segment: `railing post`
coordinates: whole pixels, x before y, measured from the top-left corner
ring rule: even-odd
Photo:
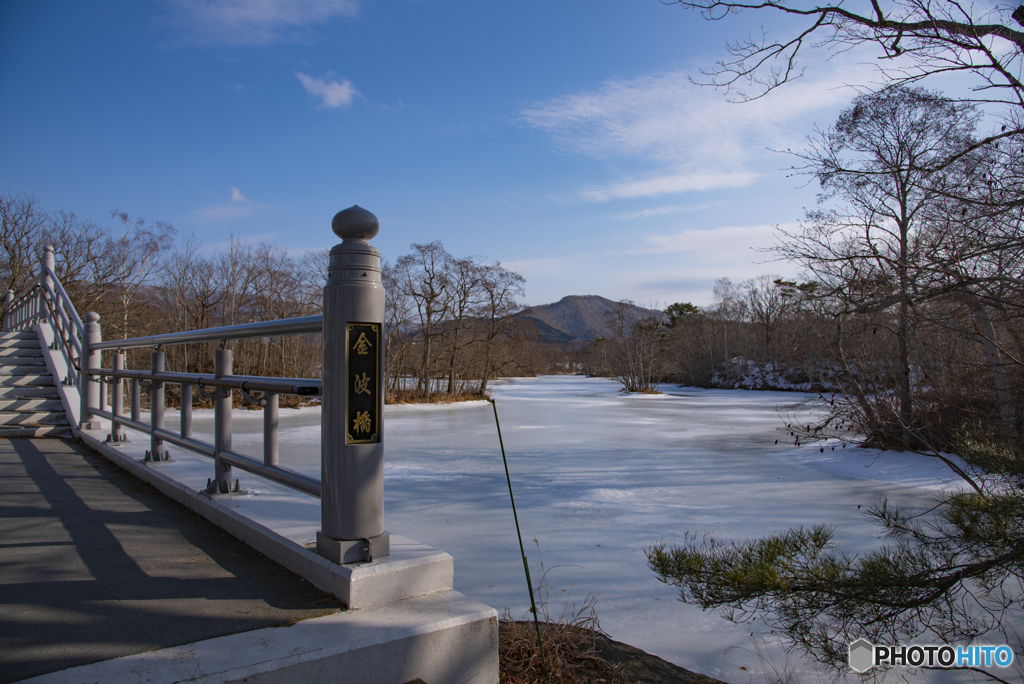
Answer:
[[[56,289],[52,280],[49,276],[49,272],[55,271],[55,264],[54,247],[51,245],[45,245],[42,261],[43,267],[40,272],[40,276],[39,280],[43,297],[47,297],[47,286],[51,289]]]
[[[268,467],[278,467],[279,425],[279,399],[277,393],[265,393],[264,418],[264,465]]]
[[[169,453],[163,446],[163,442],[157,436],[155,431],[164,429],[165,391],[164,382],[152,378],[150,385],[151,423],[153,431],[151,435],[151,445],[150,450],[146,452],[144,460],[148,462],[170,461]],[[163,373],[165,364],[165,354],[158,346],[151,355],[151,373]]]
[[[79,429],[84,430],[98,430],[102,428],[100,420],[92,415],[92,409],[100,409],[100,379],[89,374],[88,370],[97,370],[101,368],[101,350],[92,350],[92,345],[102,342],[101,327],[99,323],[100,315],[94,312],[88,312],[85,316],[82,344],[81,372],[79,373],[80,411],[80,422]]]
[[[180,387],[180,428],[179,432],[182,437],[192,437],[192,385],[182,384]]]
[[[373,214],[356,205],[337,214],[332,221],[332,229],[343,242],[331,249],[323,303],[322,425],[322,529],[317,535],[317,552],[336,563],[366,561],[389,555],[389,540],[383,529],[383,331],[384,291],[381,283],[380,252],[367,242],[379,232],[379,222]]]
[[[229,493],[232,488],[232,467],[228,463],[221,461],[221,454],[232,448],[232,390],[224,388],[217,388],[217,397],[214,401],[215,407],[215,451],[214,455],[215,476],[209,483],[206,491],[210,494]],[[232,374],[232,351],[223,347],[215,352],[215,377],[220,378]]]
[[[3,328],[5,331],[13,327],[13,321],[8,325],[8,320],[11,316],[11,309],[14,298],[14,291],[9,289],[5,297],[5,302],[3,316]]]
[[[136,378],[131,380],[131,419],[136,422],[141,422],[141,382]]]
[[[113,386],[113,393],[111,413],[115,418],[123,415],[123,386],[124,382],[122,378],[116,377],[112,378]],[[127,442],[127,437],[122,426],[115,420],[111,420],[111,431],[107,438],[107,442],[115,444],[119,444]],[[117,350],[113,356],[113,370],[124,370],[125,356],[123,350]]]
[[[55,269],[54,247],[51,245],[45,245],[42,260],[42,267],[39,274],[39,285],[38,302],[39,310],[37,316],[40,320],[47,314],[47,307],[45,303],[50,297],[47,291],[47,285],[51,289],[55,289],[52,279],[49,276],[49,272]]]

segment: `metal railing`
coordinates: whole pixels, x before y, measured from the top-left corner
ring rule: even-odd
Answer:
[[[106,441],[114,445],[126,442],[125,427],[150,435],[150,446],[143,461],[155,464],[170,459],[164,442],[213,459],[214,471],[205,491],[212,496],[239,490],[233,467],[321,499],[322,529],[317,536],[317,551],[338,564],[389,555],[388,536],[383,534],[383,290],[380,277],[380,253],[367,242],[378,232],[378,221],[370,212],[354,206],[335,215],[331,226],[343,242],[331,250],[328,278],[324,291],[324,315],[269,321],[104,341],[97,313],[89,312],[82,321],[54,272],[53,247],[46,247],[38,281],[19,295],[7,294],[4,330],[25,330],[41,322],[53,330],[52,350],[59,349],[68,361],[69,374],[64,383],[77,385],[80,403],[79,434],[104,428],[98,417],[111,421]],[[228,340],[300,334],[323,333],[323,379],[233,375]],[[279,396],[322,397],[321,480],[289,469],[279,464]],[[236,390],[244,403],[264,408],[264,436],[262,460],[232,449],[232,402]],[[164,346],[218,341],[213,375],[166,371]],[[193,390],[214,403],[214,443],[197,439],[192,433]],[[165,427],[165,385],[180,385],[180,423],[177,432]],[[153,346],[149,370],[125,369],[125,349]],[[149,422],[142,420],[142,391],[149,393]],[[113,350],[111,368],[102,368],[102,351]],[[125,414],[125,382],[129,383],[129,414]],[[111,406],[105,406],[110,384]]]
[[[307,494],[321,497],[321,485],[319,480],[280,466],[278,453],[279,395],[321,396],[322,380],[231,375],[232,352],[224,348],[217,350],[215,374],[165,372],[165,346],[172,344],[219,342],[256,336],[321,333],[322,316],[311,317],[245,324],[102,342],[99,338],[99,322],[92,321],[87,335],[89,351],[97,354],[105,349],[115,350],[112,368],[95,368],[90,358],[84,373],[99,381],[99,396],[106,396],[104,384],[113,384],[111,410],[89,407],[89,413],[112,421],[108,442],[119,443],[126,439],[122,428],[126,427],[151,435],[150,448],[145,457],[148,462],[167,460],[169,455],[162,445],[166,442],[216,460],[215,476],[210,479],[206,492],[213,494],[233,491],[231,469],[235,467]],[[231,449],[233,393],[240,390],[243,403],[262,407],[264,420],[263,462]],[[193,390],[215,404],[214,444],[200,440],[192,435]],[[180,424],[177,433],[165,428],[165,387],[168,383],[180,386]],[[155,346],[149,370],[124,370],[125,349]],[[150,418],[148,423],[141,420],[141,393],[143,389],[149,392]],[[124,381],[130,382],[130,415],[124,415]]]
[[[84,325],[68,294],[55,273],[54,247],[46,245],[36,281],[16,296],[9,291],[6,298],[3,331],[21,331],[30,329],[38,323],[48,323],[54,335],[50,348],[61,353],[67,368],[67,375],[61,379],[64,385],[78,386],[80,362],[82,354],[81,338]]]

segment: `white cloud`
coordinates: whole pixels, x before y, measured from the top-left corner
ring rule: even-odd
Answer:
[[[634,180],[612,184],[607,186],[590,188],[581,191],[581,196],[587,200],[602,202],[614,199],[648,197],[692,191],[698,191],[747,186],[753,184],[757,179],[757,174],[749,171],[733,171],[727,172],[687,173],[656,176],[640,180]]]
[[[670,234],[644,236],[642,246],[628,252],[634,254],[699,253],[713,265],[718,260],[729,262],[735,260],[738,246],[744,251],[769,248],[775,244],[776,226],[761,224],[746,226],[729,226],[706,230],[688,229]],[[777,226],[783,230],[793,230],[799,227],[797,223],[786,223]],[[769,261],[773,258],[769,253],[757,261]]]
[[[355,89],[351,81],[347,80],[340,81],[315,78],[297,71],[296,75],[308,93],[320,99],[323,107],[328,108],[348,107],[356,95],[360,95],[359,91]]]
[[[281,40],[290,40],[306,36],[313,27],[327,22],[337,17],[354,17],[358,10],[359,0],[167,0],[171,10],[170,21],[188,33],[193,41],[201,43],[219,43],[233,45],[265,45]]]
[[[502,266],[509,270],[514,271],[524,276],[554,274],[560,273],[565,267],[565,260],[557,258],[540,258],[536,259],[517,260],[502,262]]]
[[[582,198],[591,202],[750,185],[758,178],[754,166],[767,147],[776,149],[802,145],[809,130],[808,116],[826,111],[829,118],[855,95],[853,89],[845,86],[851,79],[868,74],[865,66],[851,64],[819,68],[820,78],[797,80],[759,100],[741,104],[728,103],[718,91],[690,83],[684,71],[607,82],[595,90],[554,98],[520,112],[520,121],[547,134],[562,147],[594,158],[628,160],[649,171],[581,191]]]
[[[615,218],[623,220],[629,220],[639,218],[646,218],[676,213],[703,210],[711,207],[711,205],[704,203],[685,206],[672,205],[645,209],[636,212],[632,212],[616,215]]]
[[[190,217],[193,221],[208,223],[224,221],[252,216],[270,207],[272,205],[261,203],[254,203],[244,196],[237,187],[231,187],[231,199],[227,202],[200,208],[191,212]]]

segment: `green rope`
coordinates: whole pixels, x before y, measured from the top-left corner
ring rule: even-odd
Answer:
[[[524,569],[531,603],[531,607],[540,653],[543,672],[546,677],[548,673],[544,652],[533,588],[519,524],[505,451],[501,434],[500,423],[495,400],[488,399],[492,405],[499,439],[510,497]]]

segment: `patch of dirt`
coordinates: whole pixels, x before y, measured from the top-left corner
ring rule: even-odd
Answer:
[[[533,622],[502,620],[499,624],[501,683],[506,684],[595,684],[601,682],[608,684],[726,684],[709,676],[690,671],[625,643],[612,640],[598,631],[572,624],[558,623],[541,624],[549,673],[547,677],[542,676]]]

